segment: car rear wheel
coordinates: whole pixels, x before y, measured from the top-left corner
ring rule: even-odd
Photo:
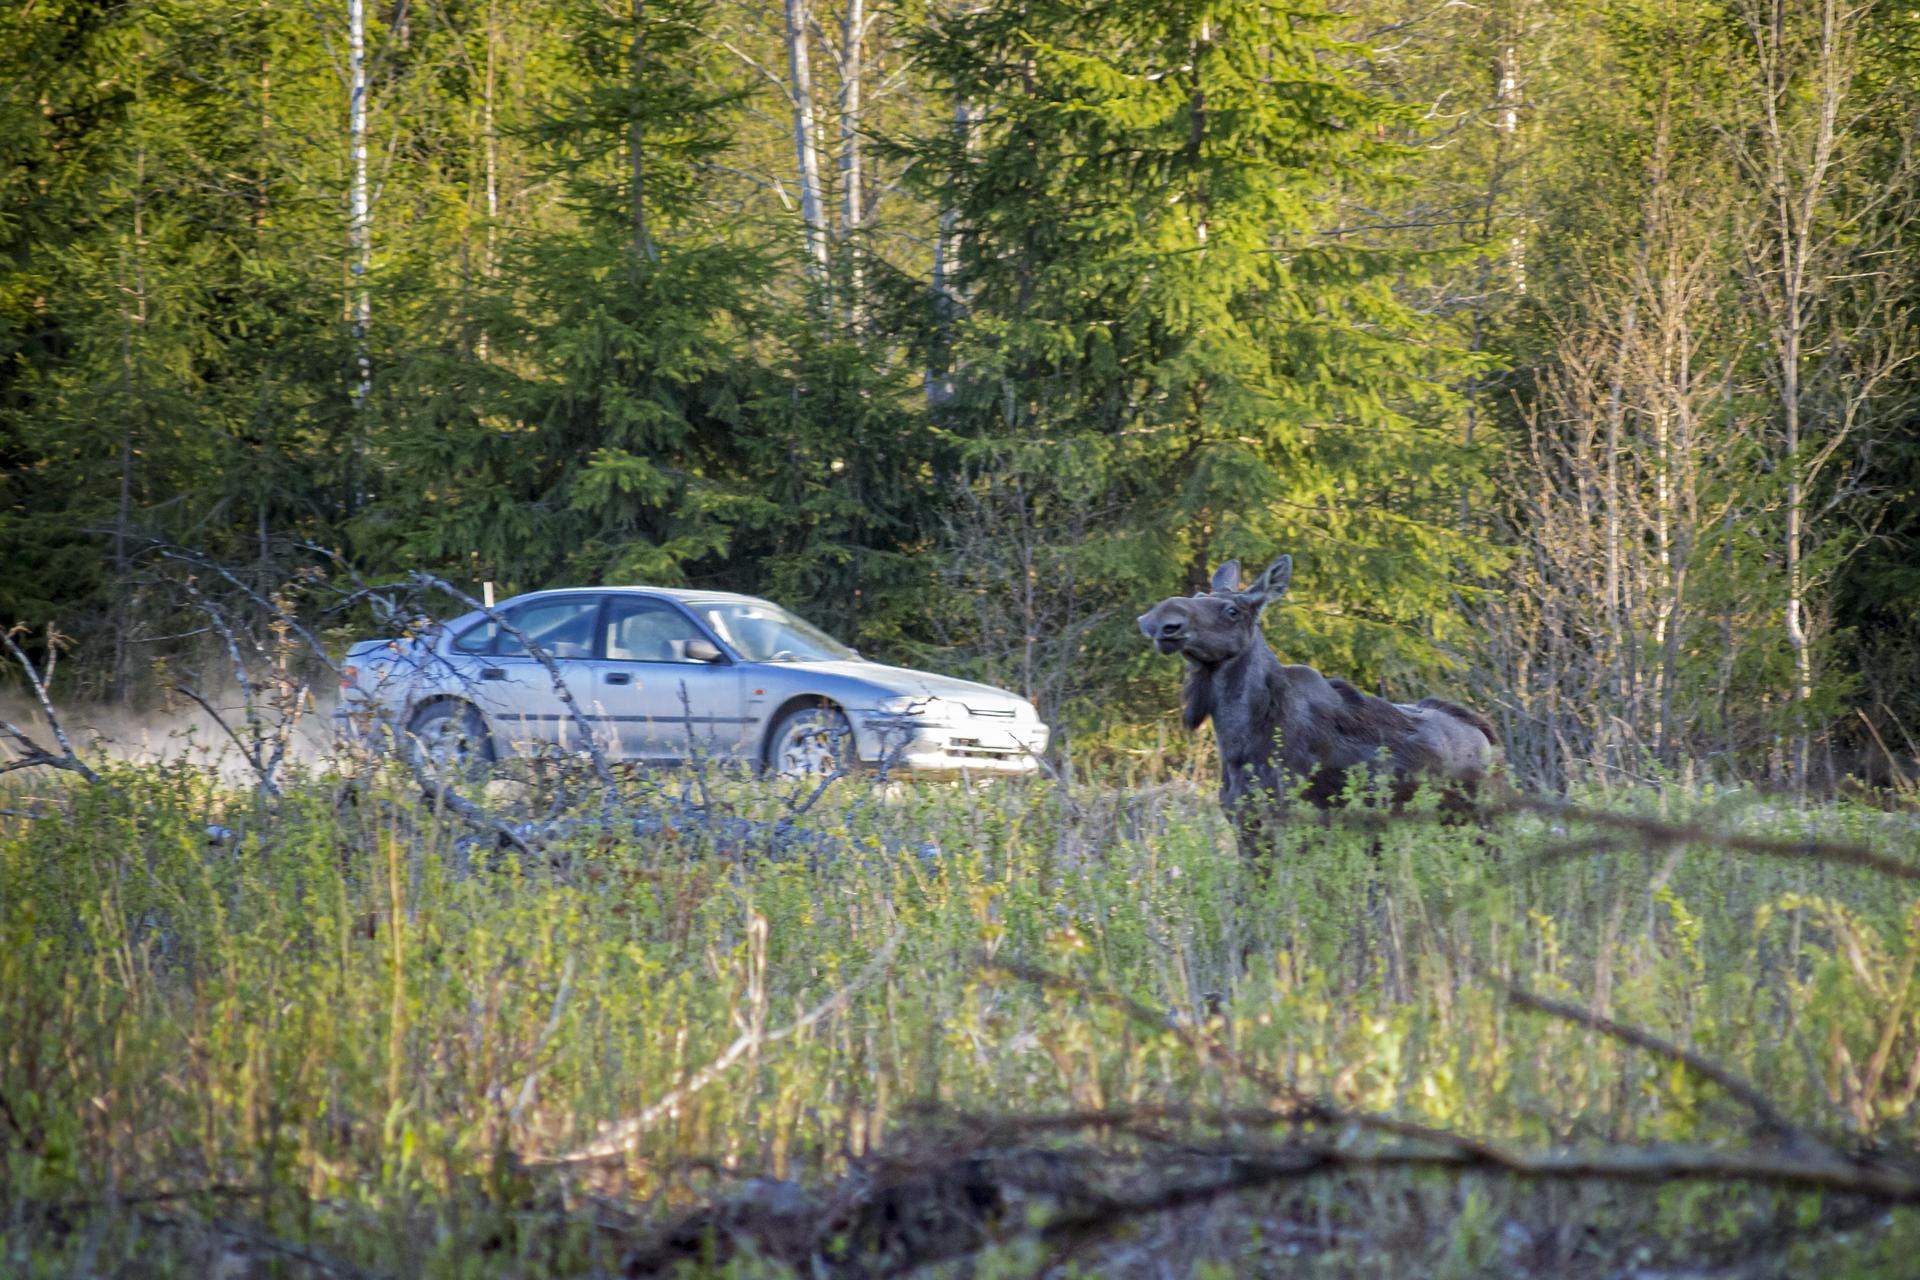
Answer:
[[[782,718],[769,736],[766,763],[769,772],[779,777],[796,778],[827,775],[857,764],[857,753],[849,721],[840,711],[828,706],[795,709]]]
[[[407,744],[413,760],[428,780],[444,784],[476,780],[484,774],[494,761],[493,746],[483,718],[475,708],[466,703],[443,701],[420,708],[410,719]]]

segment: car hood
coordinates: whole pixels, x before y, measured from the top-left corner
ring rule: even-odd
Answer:
[[[901,695],[932,697],[961,704],[976,712],[1011,712],[1029,715],[1027,700],[1014,693],[977,682],[863,660],[847,660],[793,664],[811,673],[820,673],[860,682],[878,688],[877,698]],[[777,664],[786,669],[790,664]]]

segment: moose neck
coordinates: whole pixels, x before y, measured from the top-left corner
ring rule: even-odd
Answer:
[[[1195,730],[1212,717],[1218,744],[1225,756],[1243,733],[1242,716],[1233,714],[1224,717],[1220,714],[1223,708],[1244,708],[1267,697],[1265,674],[1268,668],[1278,665],[1278,660],[1257,628],[1251,643],[1237,654],[1217,662],[1210,663],[1189,659],[1186,692],[1185,722],[1188,730]]]

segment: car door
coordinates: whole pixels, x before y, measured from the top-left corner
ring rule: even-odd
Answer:
[[[535,753],[545,746],[574,751],[583,745],[583,728],[556,691],[549,668],[529,652],[518,636],[490,621],[462,634],[454,643],[454,652],[474,655],[478,659],[469,693],[492,724],[496,738],[520,754]],[[543,597],[510,606],[502,611],[517,631],[553,661],[581,713],[596,722],[599,714],[593,702],[593,660],[595,629],[601,602],[595,595]]]
[[[711,636],[677,603],[661,596],[609,595],[601,623],[593,696],[614,723],[624,756],[660,762],[683,761],[699,753],[713,759],[737,756],[744,736],[741,671],[724,653],[714,662],[696,656],[702,645],[720,653]]]

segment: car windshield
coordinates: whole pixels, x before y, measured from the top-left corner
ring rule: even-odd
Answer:
[[[711,628],[749,662],[799,662],[845,660],[859,655],[807,622],[771,604],[760,602],[694,602],[690,606]]]

